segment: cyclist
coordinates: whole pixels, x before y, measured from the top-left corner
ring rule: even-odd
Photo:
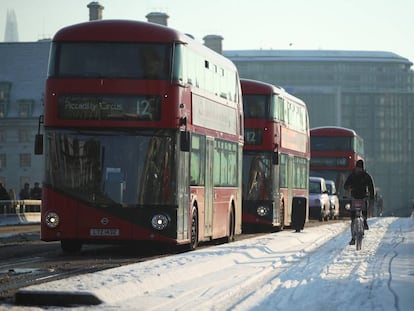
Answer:
[[[375,193],[374,188],[374,183],[372,177],[368,174],[364,168],[364,164],[363,160],[357,160],[355,167],[351,173],[347,178],[344,184],[344,190],[351,190],[351,197],[355,199],[365,199],[368,195],[370,200],[369,205],[372,206],[374,198]],[[367,209],[366,207],[362,210],[364,221],[364,229],[367,230],[369,229],[367,221]],[[351,209],[351,221],[353,221],[356,215],[356,211]],[[353,235],[349,244],[354,246],[355,242],[355,238]]]

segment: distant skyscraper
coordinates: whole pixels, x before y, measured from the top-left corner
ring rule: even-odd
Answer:
[[[13,9],[8,9],[7,12],[6,23],[4,39],[4,42],[17,42],[19,41],[18,34],[17,21],[15,13]]]

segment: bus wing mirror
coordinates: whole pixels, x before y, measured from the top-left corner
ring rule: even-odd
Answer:
[[[180,131],[180,150],[185,152],[189,152],[190,150],[190,132],[188,131]]]
[[[34,154],[38,155],[42,155],[43,153],[43,134],[36,134],[35,137],[35,143],[34,150]]]
[[[42,155],[43,153],[43,136],[44,135],[40,134],[41,123],[42,125],[44,122],[44,116],[42,115],[40,115],[38,121],[38,131],[36,135],[35,136],[35,140],[34,151],[35,155]]]

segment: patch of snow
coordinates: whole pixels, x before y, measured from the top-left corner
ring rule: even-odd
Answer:
[[[263,311],[286,310],[393,310],[401,311],[412,310],[412,296],[414,292],[414,218],[370,218],[370,230],[366,232],[361,251],[356,251],[354,246],[347,245],[350,239],[349,222],[336,223],[306,228],[300,233],[285,231],[254,238],[129,265],[25,288],[24,291],[41,295],[56,292],[93,295],[103,302],[98,306],[77,306],[76,310],[238,310],[258,310]],[[29,307],[8,305],[8,310],[37,310],[33,306]],[[47,307],[47,310],[69,309],[60,307]]]

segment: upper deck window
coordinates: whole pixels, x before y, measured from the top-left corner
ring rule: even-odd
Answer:
[[[174,50],[173,73],[173,80],[182,85],[195,87],[209,92],[215,96],[224,98],[230,101],[237,102],[239,101],[239,93],[240,87],[236,68],[227,66],[219,61],[219,57],[213,56],[209,53],[204,53],[194,49],[190,46],[185,45],[181,43],[177,43]]]
[[[344,151],[352,151],[354,146],[352,146],[352,137],[324,137],[312,136],[311,139],[311,149],[314,150],[319,150]]]
[[[245,94],[243,97],[243,105],[244,113],[246,118],[268,118],[268,112],[267,114],[268,108],[269,96],[265,95],[255,95]]]
[[[131,43],[113,42],[109,43],[103,42],[59,42],[52,45],[49,67],[49,76],[58,77],[97,78],[122,78],[145,79],[169,79],[171,52],[171,45],[167,44]]]

